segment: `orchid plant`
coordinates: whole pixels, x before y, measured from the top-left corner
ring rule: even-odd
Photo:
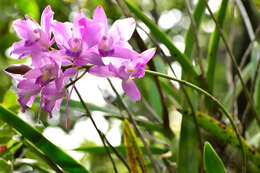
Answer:
[[[6,74],[0,74],[1,78],[6,85],[4,91],[0,82],[0,173],[5,166],[4,172],[19,172],[23,167],[40,172],[89,172],[122,172],[145,173],[149,172],[208,173],[216,172],[220,173],[233,172],[251,173],[260,172],[260,151],[259,147],[260,119],[260,49],[257,28],[257,9],[251,7],[255,3],[238,0],[230,2],[226,0],[214,1],[199,0],[191,4],[187,1],[148,0],[144,2],[131,0],[103,1],[70,1],[55,1],[55,16],[51,6],[45,7],[47,3],[34,0],[22,0],[10,5],[14,11],[18,5],[21,13],[13,14],[10,20],[13,29],[9,29],[10,24],[4,20],[4,28],[0,17],[0,58],[5,57],[7,61],[1,64],[13,64],[4,69]],[[103,105],[85,102],[76,85],[86,75],[97,77],[108,81],[116,98],[108,91],[106,86],[100,84],[101,100],[107,102]],[[27,122],[22,119],[32,112],[38,115],[38,123]],[[89,121],[101,139],[102,147],[98,142],[92,145],[92,131]],[[12,91],[4,78],[10,79],[7,75],[13,77],[17,95]],[[114,78],[119,82],[124,93],[122,97],[109,78]],[[63,149],[88,154],[81,156],[68,155]],[[89,99],[97,100],[96,92],[88,93]],[[40,9],[44,9],[38,24],[39,9],[33,8],[34,4]],[[75,18],[69,22],[63,22],[69,14]],[[6,53],[17,56],[17,61],[7,57]],[[86,90],[90,90],[90,82],[82,85]],[[58,13],[64,10],[72,9],[70,13]],[[73,100],[73,93],[77,94],[79,100]],[[27,116],[25,120],[29,118],[34,120],[35,116]],[[3,16],[10,11],[4,9]],[[242,44],[235,44],[239,38]],[[27,63],[15,65],[18,61]],[[27,10],[25,1],[30,3]],[[16,19],[26,14],[24,19]],[[121,19],[121,14],[128,17]],[[157,48],[146,48],[151,45]],[[231,12],[233,8],[237,15]],[[64,122],[66,113],[66,128]],[[21,110],[22,114],[15,115]],[[212,4],[217,7],[212,9]],[[36,154],[40,159],[31,154]],[[6,38],[10,41],[5,43]],[[145,74],[150,75],[143,78]]]
[[[115,77],[122,80],[122,87],[127,96],[134,100],[138,101],[141,99],[141,95],[133,79],[143,77],[145,72],[145,66],[148,62],[156,53],[156,49],[152,48],[140,53],[134,51],[128,41],[131,37],[136,27],[136,21],[132,18],[119,19],[109,28],[106,15],[102,7],[98,6],[95,11],[92,19],[86,18],[82,12],[79,11],[72,24],[59,22],[53,19],[54,13],[49,5],[44,10],[41,17],[41,26],[27,15],[24,20],[18,19],[14,21],[13,26],[18,35],[22,40],[18,42],[14,43],[12,54],[18,55],[19,59],[29,55],[32,60],[31,66],[20,65],[14,73],[14,64],[6,68],[6,73],[18,81],[18,92],[19,98],[18,100],[22,107],[22,112],[25,112],[27,106],[30,107],[37,96],[40,95],[40,111],[43,103],[43,110],[47,111],[51,119],[53,109],[59,110],[60,105],[64,97],[68,95],[65,99],[69,99],[70,94],[67,94],[66,89],[67,80],[77,77],[77,67],[86,65],[90,66],[89,73],[96,76],[103,77]],[[55,49],[55,44],[58,49]]]

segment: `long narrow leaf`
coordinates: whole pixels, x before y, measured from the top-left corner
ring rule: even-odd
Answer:
[[[37,130],[33,127],[11,112],[6,109],[1,105],[0,106],[0,119],[7,123],[22,134],[22,135],[38,148],[40,150],[44,153],[54,162],[62,168],[67,171],[72,172],[79,172],[86,173],[88,172],[80,163],[75,160],[69,155],[63,151],[63,150],[52,143],[47,139]]]
[[[181,134],[179,146],[178,163],[178,173],[198,173],[199,171],[199,158],[200,160],[199,153],[199,144],[197,138],[196,128],[192,118],[183,114],[182,125],[181,130]]]
[[[198,123],[200,127],[201,127],[209,133],[210,133],[218,138],[231,145],[239,151],[241,151],[240,145],[237,137],[234,131],[235,130],[233,130],[225,125],[226,124],[221,123],[215,119],[210,116],[205,114],[201,112],[195,112],[195,115]],[[246,154],[247,155],[249,160],[251,160],[259,169],[260,167],[260,155],[258,151],[247,143],[244,139],[240,140],[242,141]],[[180,110],[181,112],[185,112],[185,115],[192,116],[191,113],[191,111],[186,111]]]
[[[137,139],[134,131],[127,119],[124,119],[124,142],[126,147],[128,160],[131,171],[131,172],[136,173],[147,173],[148,171],[141,151],[137,143]]]
[[[194,33],[191,23],[190,25],[185,38],[185,47],[184,54],[189,58],[191,57],[195,39],[194,37]],[[199,28],[201,21],[203,15],[205,10],[205,2],[204,4],[203,0],[199,0],[194,10],[193,17],[197,28]]]
[[[226,171],[224,165],[222,161],[217,154],[213,148],[210,144],[209,142],[205,142],[204,149],[203,157],[204,162],[204,166],[206,173],[226,173]]]
[[[244,69],[242,72],[242,75],[244,82],[247,82],[250,78],[252,71],[253,64],[251,63],[249,63]],[[231,88],[227,93],[223,101],[223,104],[229,109],[231,108],[232,100],[232,95],[234,91],[234,88]],[[235,97],[238,97],[239,93],[240,94],[242,90],[242,86],[240,80],[238,80],[235,84]]]
[[[106,152],[105,148],[102,146],[95,146],[93,147],[82,147],[74,149],[76,151],[80,151],[89,153],[100,154],[105,154]],[[155,154],[162,154],[166,152],[167,152],[167,150],[161,149],[157,147],[150,147],[152,153]],[[125,146],[117,146],[113,148],[115,148],[115,149],[124,154],[126,154],[126,150]],[[147,153],[144,147],[141,146],[139,147],[144,154],[148,154]],[[108,149],[112,152],[113,150],[110,148]]]
[[[212,93],[214,84],[215,69],[216,65],[216,60],[219,44],[220,37],[218,31],[216,27],[215,28],[212,34],[211,35],[209,47],[208,52],[208,67],[206,77],[207,82],[208,86],[209,92]],[[222,27],[222,26],[224,22],[226,12],[227,8],[228,0],[222,0],[222,2],[220,8],[218,12],[217,19],[218,24]]]
[[[166,130],[163,126],[159,124],[155,124],[151,122],[144,120],[139,119],[135,119],[135,120],[139,126],[141,126],[151,131],[156,131],[170,138],[174,136],[173,132],[169,130]],[[125,119],[121,116],[113,115],[105,115],[106,117],[115,118],[120,120],[124,120]]]

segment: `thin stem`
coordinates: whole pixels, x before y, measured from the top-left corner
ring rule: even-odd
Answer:
[[[230,58],[231,58],[232,63],[235,68],[236,71],[240,80],[242,85],[243,91],[249,104],[256,119],[259,126],[260,126],[260,120],[258,116],[258,114],[253,102],[252,97],[251,97],[249,92],[242,77],[241,71],[239,67],[231,50],[225,38],[222,30],[212,12],[206,0],[204,0],[204,2],[211,16],[215,23],[221,37],[224,43]],[[246,162],[244,159],[244,167],[246,163]],[[245,171],[246,168],[242,169]]]
[[[250,53],[251,53],[251,49],[255,46],[257,46],[257,42],[254,40],[252,41],[251,41],[249,45],[243,55],[241,59],[242,59],[240,63],[240,67],[242,70],[244,66],[245,66],[247,58],[248,58]],[[257,36],[260,31],[260,26],[258,26],[255,32],[255,36],[256,34]]]
[[[167,79],[175,81],[179,83],[187,86],[194,89],[203,94],[207,96],[220,107],[223,112],[229,120],[235,132],[240,144],[243,156],[243,158],[247,156],[246,155],[243,145],[243,144],[241,140],[242,137],[240,135],[238,129],[235,124],[233,120],[231,115],[230,114],[226,109],[224,105],[213,96],[209,93],[201,88],[193,84],[186,81],[177,79],[172,77],[165,74],[164,74],[157,72],[148,70],[144,71],[148,74],[154,75]]]
[[[84,69],[86,70],[77,78],[73,81],[66,85],[65,88],[69,88],[70,86],[74,84],[84,76],[88,71],[88,69]]]
[[[153,78],[154,80],[159,93],[161,103],[163,118],[163,124],[165,129],[169,129],[169,114],[165,100],[165,98],[163,94],[162,88],[157,77],[155,75]],[[135,30],[133,34],[133,36],[135,39],[139,48],[141,51],[145,51],[147,49],[146,45],[136,30]],[[117,0],[117,1],[119,5],[123,11],[124,15],[128,17],[132,17],[132,16],[127,7],[125,3],[121,0]],[[152,60],[148,62],[148,65],[151,70],[156,71],[156,67],[155,66],[153,58]]]
[[[29,147],[29,149],[35,153],[41,158],[46,161],[47,164],[54,170],[58,173],[63,173],[63,172],[51,159],[36,147],[29,141],[25,139],[23,139],[23,143],[28,147]],[[19,133],[16,130],[14,131],[17,133]]]
[[[246,27],[248,32],[249,37],[251,41],[251,42],[255,40],[255,33],[254,33],[252,25],[249,18],[246,10],[242,2],[240,1],[242,0],[235,0],[238,7],[240,11]]]
[[[259,74],[260,66],[260,59],[259,59],[257,64],[256,71],[255,71],[253,80],[251,84],[251,88],[250,90],[252,98],[253,96],[253,95],[255,88],[257,80]],[[246,129],[246,125],[247,119],[248,119],[247,114],[249,111],[250,105],[248,104],[247,103],[245,111],[243,112],[242,121],[244,123],[243,126],[243,133],[241,134],[245,134]]]
[[[152,119],[150,120],[153,121],[157,123],[161,124],[161,122],[159,118],[157,117],[159,117],[155,111],[152,107],[147,101],[145,98],[142,98],[141,101],[146,108],[149,113],[149,116],[147,116],[148,119]]]
[[[151,161],[154,168],[156,168],[153,170],[157,173],[161,172],[160,171],[158,167],[157,166],[156,160],[153,157],[152,153],[141,132],[138,127],[133,115],[125,104],[117,91],[112,83],[110,79],[107,78],[108,81],[111,87],[117,96],[122,105],[126,111],[129,117],[129,119],[133,125],[134,128],[137,134],[140,138],[142,142],[144,145],[144,147],[147,152],[148,156]]]
[[[194,35],[193,33],[195,39],[195,43],[197,51],[198,61],[198,63],[200,67],[202,77],[204,78],[205,71],[203,67],[202,59],[201,54],[199,43],[198,35],[198,31],[196,25],[196,24],[192,15],[191,12],[189,4],[187,0],[184,0],[184,4],[189,17],[191,22],[191,24],[193,31]]]
[[[98,128],[88,108],[80,94],[75,85],[74,88],[80,100],[80,101],[86,112],[86,113],[92,122],[99,135],[102,142],[109,157],[111,161],[115,172],[118,173],[115,163],[109,150],[104,140],[102,133]]]
[[[114,148],[114,147],[108,140],[104,134],[103,132],[102,135],[106,142],[109,146],[114,152],[117,156],[123,163],[125,165],[129,172],[131,171],[129,166],[127,162],[121,154],[121,153],[118,152],[117,149]]]

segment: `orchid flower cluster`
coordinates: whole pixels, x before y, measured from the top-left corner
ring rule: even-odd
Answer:
[[[30,56],[32,61],[31,65],[10,66],[6,69],[6,73],[15,78],[18,82],[18,92],[19,98],[18,100],[22,107],[22,112],[25,112],[27,106],[31,106],[36,97],[40,94],[40,110],[43,103],[43,109],[48,112],[51,118],[53,109],[59,110],[61,102],[65,96],[69,97],[66,91],[66,82],[73,77],[77,77],[78,73],[77,68],[87,65],[92,66],[87,70],[90,74],[101,77],[116,77],[122,79],[122,87],[127,96],[134,100],[140,100],[141,96],[133,80],[135,78],[141,78],[144,76],[146,63],[153,57],[156,51],[153,47],[141,53],[134,51],[128,42],[135,29],[136,23],[133,18],[118,19],[109,29],[106,15],[102,7],[98,6],[95,11],[92,19],[85,17],[83,13],[79,11],[72,24],[59,22],[53,19],[54,13],[49,5],[47,6],[42,13],[40,26],[37,22],[25,15],[25,20],[18,19],[14,21],[13,26],[18,35],[22,40],[13,44],[13,49],[11,53],[18,55],[20,59],[26,56]]]

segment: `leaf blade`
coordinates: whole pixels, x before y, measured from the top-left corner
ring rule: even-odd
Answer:
[[[123,134],[124,139],[124,143],[126,147],[127,155],[128,160],[131,171],[131,172],[138,173],[144,173],[142,172],[148,173],[147,168],[145,164],[143,156],[141,151],[137,144],[137,139],[134,131],[127,119],[124,119],[123,126],[124,124],[124,136]]]
[[[224,165],[222,161],[217,154],[214,149],[210,144],[209,142],[205,142],[204,149],[203,157],[204,163],[204,167],[206,171],[206,173],[226,173]]]
[[[33,127],[5,108],[1,105],[0,106],[0,118],[18,131],[26,138],[31,142],[44,153],[63,169],[70,172],[77,172],[88,173],[88,172],[80,163],[75,160],[61,149],[52,143],[47,139],[37,130]]]

